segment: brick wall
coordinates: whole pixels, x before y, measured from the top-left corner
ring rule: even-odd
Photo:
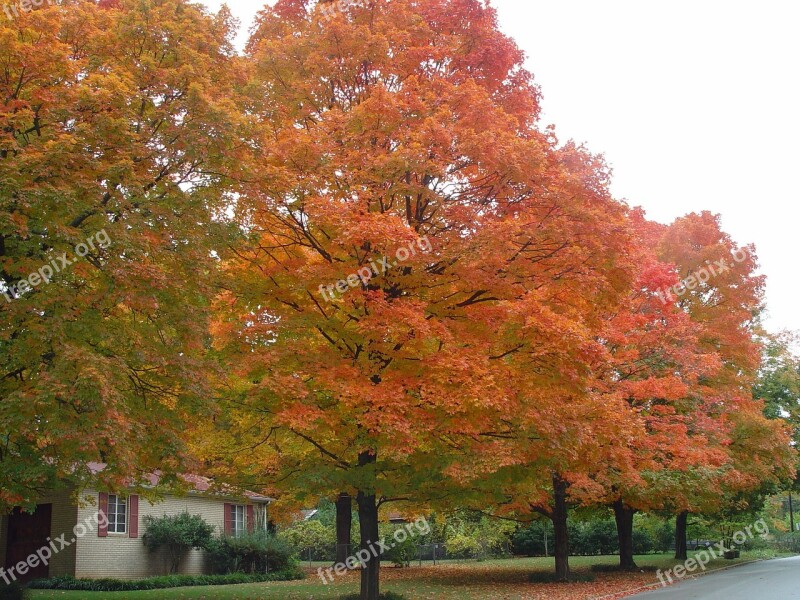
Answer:
[[[51,576],[74,574],[77,547],[71,541],[73,537],[73,529],[76,523],[78,509],[72,500],[68,491],[51,494],[40,499],[37,504],[52,504],[51,529],[51,538],[55,539],[66,533],[66,540],[70,545],[50,558],[49,572]],[[7,539],[8,515],[3,515],[0,519],[0,566],[5,564],[7,545]],[[55,547],[61,547],[58,542]]]
[[[76,544],[72,542],[74,535],[73,529],[76,525],[78,510],[69,491],[59,493],[54,493],[41,499],[37,504],[52,504],[51,538],[55,540],[63,534],[67,534],[64,539],[71,544],[53,556],[50,561],[49,576],[69,575],[74,573],[76,558]],[[56,543],[56,548],[60,547],[60,543]]]
[[[90,532],[77,542],[76,576],[84,578],[105,578],[132,579],[169,574],[169,560],[165,552],[149,553],[144,545],[142,538],[146,531],[146,516],[158,517],[186,512],[200,516],[208,523],[215,527],[215,534],[219,535],[224,530],[224,501],[192,495],[186,497],[167,496],[163,501],[154,505],[141,497],[139,503],[139,538],[130,538],[128,534],[110,534],[103,538],[97,537],[97,527],[93,526]],[[207,559],[203,551],[191,550],[186,553],[178,571],[182,574],[202,574],[208,571]],[[93,522],[96,515],[98,492],[91,490],[84,493],[84,497],[90,498],[93,504],[79,509],[78,522]]]
[[[51,538],[55,540],[64,533],[69,546],[52,556],[49,572],[50,576],[71,575],[81,578],[101,578],[134,579],[169,574],[169,559],[165,551],[151,553],[145,548],[142,537],[146,531],[145,516],[158,517],[186,512],[200,516],[208,523],[215,527],[215,535],[220,535],[224,530],[224,501],[195,495],[184,497],[167,496],[162,502],[152,504],[141,497],[139,503],[139,537],[109,533],[107,537],[97,537],[97,511],[98,491],[88,490],[81,495],[83,506],[78,506],[68,492],[51,494],[41,499],[38,504],[52,504]],[[178,570],[182,574],[200,574],[208,572],[208,561],[203,551],[190,550],[186,554]],[[0,518],[0,567],[5,563],[8,517],[3,514]],[[256,512],[258,524],[263,523],[265,513],[257,505]],[[85,534],[78,538],[75,534],[76,525],[80,534],[85,527]]]

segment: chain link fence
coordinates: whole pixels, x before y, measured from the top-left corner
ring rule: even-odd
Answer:
[[[504,543],[499,547],[495,544],[490,547],[488,543],[483,544],[479,541],[476,548],[454,550],[443,543],[419,544],[404,544],[393,547],[384,553],[381,557],[382,562],[389,564],[394,563],[399,566],[424,565],[436,565],[441,563],[476,562],[492,559],[512,558],[512,549],[510,543]],[[334,545],[301,549],[298,554],[301,560],[310,567],[329,566],[338,561],[343,561],[348,557],[354,557],[362,547],[356,544],[349,545]]]
[[[795,532],[793,533],[789,533],[779,534],[775,536],[775,544],[779,550],[792,553],[800,554],[800,532]]]

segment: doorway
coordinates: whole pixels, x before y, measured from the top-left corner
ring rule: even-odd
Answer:
[[[13,568],[18,580],[23,581],[49,577],[49,566],[41,563],[28,571],[25,575],[20,575],[15,567],[21,562],[26,562],[31,555],[36,555],[37,551],[49,545],[47,538],[51,535],[52,504],[37,505],[35,512],[27,514],[18,508],[13,511],[8,520],[6,562],[5,566],[6,570]]]

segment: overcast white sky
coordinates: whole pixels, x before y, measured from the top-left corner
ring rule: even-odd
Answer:
[[[544,91],[544,123],[554,123],[562,140],[572,138],[605,155],[614,170],[614,193],[620,198],[644,207],[652,219],[667,223],[687,212],[709,210],[723,214],[724,226],[740,244],[756,242],[763,270],[768,276],[769,329],[800,329],[800,311],[795,309],[800,291],[796,263],[797,251],[790,245],[799,234],[800,194],[797,179],[800,162],[800,2],[787,0],[495,0],[502,27],[528,53],[528,66]],[[264,0],[228,0],[228,4],[247,29]],[[221,0],[203,0],[214,10]]]

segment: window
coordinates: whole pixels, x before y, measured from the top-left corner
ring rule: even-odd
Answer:
[[[247,532],[246,525],[246,507],[242,505],[236,505],[232,507],[232,529],[231,533],[234,537],[243,535]]]
[[[263,530],[268,532],[269,528],[267,506],[265,505],[256,505],[254,509],[254,515],[255,521],[253,527],[254,530],[259,531]]]
[[[115,495],[108,495],[108,533],[123,534],[127,533],[127,501]]]

